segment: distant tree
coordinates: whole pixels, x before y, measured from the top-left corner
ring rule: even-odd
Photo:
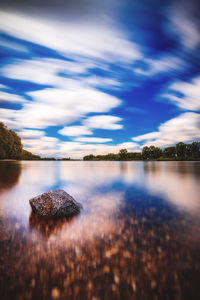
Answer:
[[[145,146],[146,147],[143,147],[142,151],[142,155],[143,159],[149,159],[149,147]]]
[[[176,148],[174,147],[166,147],[163,151],[163,156],[166,158],[174,158],[176,155]]]
[[[103,155],[96,155],[98,156],[94,156],[92,160],[98,160],[96,161],[105,160],[105,156]]]
[[[87,161],[94,160],[95,156],[91,154],[86,156],[85,157],[84,155],[83,160],[89,160]]]
[[[131,161],[138,160],[155,160],[160,158],[161,159],[169,159],[173,160],[178,159],[189,159],[187,160],[196,159],[200,159],[200,143],[194,142],[190,144],[179,143],[174,147],[167,147],[163,150],[158,147],[153,146],[147,147],[148,146],[143,147],[142,152],[128,152],[127,149],[121,149],[118,154],[110,153],[109,153],[105,155],[99,155],[95,156],[91,154],[82,158],[85,160],[93,160],[98,161],[105,160],[103,161],[110,160],[108,161],[123,160]]]
[[[32,153],[28,151],[23,149],[22,152],[21,156],[21,160],[40,160],[41,159],[40,156],[32,154]]]
[[[10,130],[9,129],[10,134],[11,132],[12,140],[10,155],[11,158],[20,159],[23,147],[22,146],[21,139],[14,131]]]
[[[186,156],[186,144],[182,143],[184,142],[178,142],[180,143],[176,144],[176,156],[181,158],[185,158]]]
[[[143,146],[142,155],[143,159],[155,159],[159,158],[162,154],[162,150],[159,148],[154,146],[150,146],[150,147],[145,146],[144,148]]]
[[[53,161],[51,160],[56,161],[56,158],[52,157],[45,157],[41,158],[41,160],[49,161]]]
[[[14,131],[7,129],[7,128],[1,121],[0,123],[0,159],[12,159],[31,160],[40,159],[40,157],[36,155],[35,155],[28,151],[23,149],[22,146],[21,139]]]
[[[12,130],[8,130],[6,126],[1,122],[0,123],[0,158],[2,159],[6,158],[11,159],[18,159],[21,157],[22,149],[22,145],[20,137],[13,131]]]
[[[127,160],[142,160],[142,156],[141,152],[128,152],[127,156]]]
[[[200,143],[196,142],[192,142],[191,144],[187,144],[186,147],[186,156],[189,158],[199,158],[200,156]]]
[[[150,146],[150,151],[152,160],[153,159],[157,159],[157,158],[161,157],[162,153],[162,150],[159,148],[154,146]]]
[[[110,154],[105,155],[106,160],[110,160],[114,161],[118,159],[118,155],[113,153],[108,153]]]
[[[127,149],[122,149],[120,150],[118,156],[119,154],[119,159],[122,160],[126,160],[127,159],[127,155],[128,153]]]

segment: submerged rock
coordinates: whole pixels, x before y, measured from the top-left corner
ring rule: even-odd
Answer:
[[[69,217],[75,215],[79,213],[82,207],[82,205],[76,201],[75,200],[75,199],[63,190],[59,189],[55,190],[52,190],[35,197],[29,200],[30,204],[32,208],[33,212],[40,216],[53,217]]]

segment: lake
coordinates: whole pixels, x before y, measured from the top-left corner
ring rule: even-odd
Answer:
[[[0,162],[0,299],[90,299],[95,300],[110,299],[200,299],[200,166],[200,162],[120,162],[52,161],[24,161],[22,162]],[[83,209],[79,215],[70,219],[52,220],[40,220],[31,211],[29,199],[50,189],[62,188],[83,205]]]

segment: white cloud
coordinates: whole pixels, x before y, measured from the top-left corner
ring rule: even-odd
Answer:
[[[146,58],[143,59],[143,62],[147,64],[147,69],[143,69],[138,67],[136,68],[134,68],[134,72],[140,75],[148,76],[152,76],[158,74],[158,73],[162,73],[174,71],[177,72],[177,70],[179,70],[185,68],[186,64],[183,60],[178,57],[172,55],[168,55],[166,56],[162,56],[158,58],[154,59]]]
[[[5,123],[8,127],[12,129],[16,129],[20,128],[20,126],[16,120],[16,117],[19,111],[20,110],[7,109],[1,108],[0,113],[0,117],[1,121]]]
[[[124,34],[120,30],[116,31],[111,25],[104,25],[99,26],[98,23],[88,24],[87,22],[81,23],[76,22],[50,21],[48,19],[40,17],[33,17],[33,15],[27,15],[15,12],[1,11],[0,16],[1,22],[0,29],[10,35],[36,43],[58,51],[62,54],[68,56],[73,55],[82,55],[88,57],[92,57],[110,61],[117,61],[126,63],[142,57],[138,46],[124,38]]]
[[[6,102],[20,103],[24,103],[28,100],[24,100],[26,99],[22,97],[14,94],[0,91],[0,103],[1,101]]]
[[[73,136],[88,135],[92,135],[92,131],[86,127],[84,126],[67,126],[69,127],[65,127],[58,131],[59,134],[66,136]]]
[[[194,78],[192,82],[182,82],[184,81],[175,82],[168,87],[168,93],[161,96],[168,98],[171,102],[172,102],[179,107],[183,109],[196,111],[200,110],[200,77],[196,77],[198,78]],[[179,93],[184,96],[179,96],[172,94],[170,94],[171,90]]]
[[[94,116],[90,117],[83,121],[83,123],[86,127],[97,129],[95,128],[104,129],[115,130],[122,129],[123,125],[117,123],[123,120],[122,119],[122,118],[114,116],[108,115],[96,115],[98,116]]]
[[[111,138],[107,138],[91,137],[77,137],[79,138],[75,138],[74,140],[79,142],[94,143],[101,143],[113,141],[112,140]]]
[[[36,139],[44,136],[45,134],[45,132],[44,131],[36,130],[27,130],[25,129],[18,132],[18,133],[21,138],[26,139],[32,139],[36,138]]]
[[[22,53],[27,53],[29,52],[27,48],[26,47],[14,42],[8,41],[2,39],[1,41],[0,39],[0,47],[2,47],[16,51]]]
[[[110,78],[106,78],[98,76],[90,76],[86,78],[81,79],[84,85],[86,84],[91,86],[108,88],[112,89],[116,89],[121,88],[122,84],[121,82],[120,82],[116,79]]]
[[[89,113],[100,113],[107,112],[111,109],[121,104],[121,100],[108,94],[102,92],[94,88],[94,86],[107,86],[112,87],[120,85],[117,80],[109,78],[103,78],[96,76],[77,76],[82,73],[87,74],[88,68],[94,67],[97,63],[87,59],[82,59],[71,62],[63,60],[46,58],[38,60],[17,60],[15,63],[7,65],[2,68],[2,75],[10,78],[29,81],[40,84],[52,85],[54,87],[28,93],[32,98],[33,101],[28,101],[23,105],[22,109],[12,116],[12,110],[10,116],[4,121],[15,128],[37,128],[41,129],[50,126],[61,125],[65,125],[81,119]],[[75,76],[75,78],[60,77],[58,73],[62,73]],[[23,101],[16,96],[13,101]]]
[[[77,85],[77,82],[70,79],[58,76],[57,74],[61,72],[68,75],[85,73],[89,67],[95,66],[92,62],[72,62],[64,60],[59,59],[47,58],[43,58],[41,59],[35,59],[31,60],[27,59],[18,59],[11,64],[5,65],[1,70],[1,74],[6,77],[14,79],[23,80],[32,82],[40,84],[44,84],[63,87],[73,87],[76,82]],[[79,84],[80,86],[80,79]]]
[[[79,87],[79,90],[49,89],[45,89],[28,93],[28,95],[32,97],[34,101],[27,101],[23,106],[21,110],[4,110],[0,112],[0,116],[4,118],[4,121],[13,127],[11,124],[11,119],[15,129],[16,128],[34,128],[41,129],[49,127],[47,126],[65,125],[81,119],[89,113],[98,113],[107,112],[111,109],[121,104],[121,102],[118,98],[91,88],[87,88]]]
[[[180,41],[184,47],[185,49],[192,50],[196,49],[200,44],[199,26],[200,24],[198,17],[195,17],[195,11],[192,9],[196,9],[196,5],[191,4],[194,1],[190,1],[184,0],[182,1],[175,1],[171,6],[168,13],[169,21],[170,21],[168,25],[169,29],[179,37]]]
[[[9,89],[9,87],[3,84],[0,84],[0,89]]]
[[[100,129],[115,130],[122,129],[123,125],[117,123],[123,119],[118,117],[109,115],[95,115],[97,116],[92,116],[82,121],[83,125],[79,126],[71,126],[65,127],[58,131],[59,134],[67,136],[77,136],[76,141],[83,141],[87,139],[89,141],[94,142],[96,139],[96,142],[110,141],[110,139],[92,138],[94,137],[90,138],[81,137],[79,136],[88,135],[92,135],[93,133],[91,129]]]
[[[34,60],[26,59],[18,59],[13,62],[2,67],[1,72],[2,76],[9,78],[33,82],[39,84],[43,84],[50,85],[64,89],[75,90],[79,89],[80,87],[85,88],[105,87],[111,90],[121,88],[122,84],[117,78],[105,77],[94,75],[89,74],[89,68],[101,67],[99,68],[104,69],[109,73],[109,68],[103,64],[99,64],[95,61],[84,60],[72,61],[74,62],[59,59],[47,58],[43,58],[41,59],[32,59]],[[83,74],[88,76],[80,76]],[[63,76],[58,75],[62,74]]]
[[[67,109],[76,112],[76,114],[82,114],[92,112],[101,112],[108,111],[113,108],[121,104],[121,102],[118,98],[91,88],[84,88],[80,86],[77,91],[73,90],[53,89],[46,89],[38,91],[28,93],[37,103],[54,105],[59,106],[63,109]]]
[[[138,142],[141,141],[154,139],[159,137],[160,135],[160,133],[158,132],[153,132],[149,133],[142,135],[132,138],[133,140]]]
[[[42,136],[41,137],[35,138],[35,137],[31,139],[22,138],[22,142],[24,149],[30,151],[35,154],[45,156],[53,156],[57,155],[57,152],[59,148],[59,140],[56,138],[54,137]]]
[[[131,138],[135,141],[145,141],[143,145],[147,146],[153,145],[158,146],[168,146],[173,145],[179,142],[189,142],[200,139],[200,114],[190,112],[186,112],[177,117],[170,120],[160,125],[157,132],[154,132]]]
[[[137,143],[129,142],[123,142],[125,143],[121,143],[117,145],[117,147],[119,150],[122,149],[127,149],[129,151],[139,151],[140,147]]]
[[[34,126],[38,128],[46,127],[50,125],[57,125],[68,124],[72,122],[80,119],[89,113],[99,112],[107,112],[111,109],[121,104],[120,100],[110,95],[91,88],[83,88],[81,87],[77,90],[48,89],[29,93],[29,95],[33,97],[35,101],[31,103],[26,104],[23,109],[26,114],[24,121],[32,119],[32,121],[35,125]]]

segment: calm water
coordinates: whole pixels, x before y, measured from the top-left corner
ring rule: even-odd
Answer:
[[[200,299],[200,162],[57,162],[53,161],[39,162],[0,162],[0,299],[90,299],[94,300],[103,299]],[[55,188],[64,189],[78,201],[82,203],[84,208],[80,215],[68,220],[39,220],[32,214],[29,199],[39,194]]]

